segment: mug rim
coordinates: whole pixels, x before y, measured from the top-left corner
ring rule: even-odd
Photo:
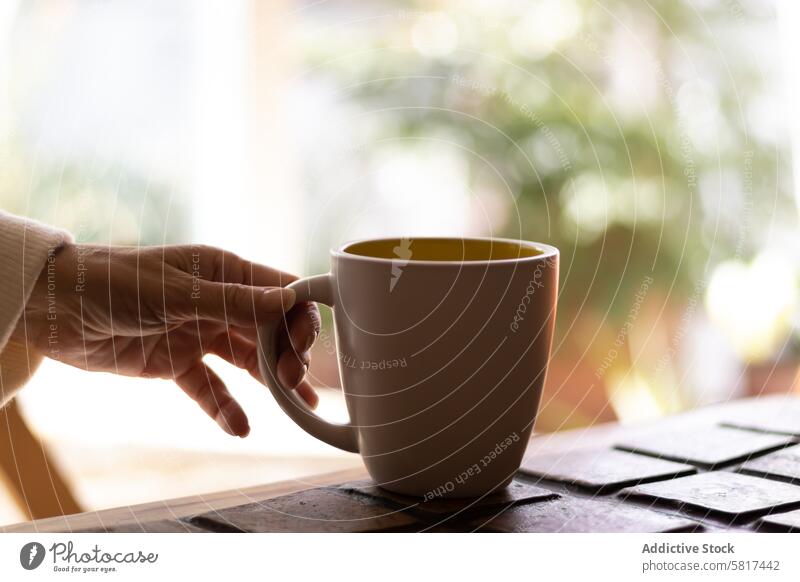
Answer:
[[[407,265],[459,265],[464,266],[475,265],[484,266],[492,264],[505,264],[532,261],[537,261],[559,256],[559,251],[556,247],[543,243],[518,239],[514,239],[499,237],[467,237],[429,236],[419,235],[421,236],[403,237],[396,236],[388,237],[373,237],[351,240],[343,243],[336,247],[331,249],[330,253],[332,258],[344,258],[369,262],[388,263],[390,264],[398,260],[396,258],[374,257],[345,252],[347,248],[356,244],[368,242],[393,241],[404,238],[415,239],[473,241],[493,241],[510,243],[540,251],[538,255],[501,259],[457,260],[409,260]]]

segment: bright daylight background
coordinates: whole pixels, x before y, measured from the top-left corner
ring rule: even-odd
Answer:
[[[562,249],[562,287],[557,341],[537,430],[552,431],[616,419],[631,422],[744,395],[794,390],[798,363],[798,281],[800,234],[789,143],[798,123],[795,66],[799,20],[792,2],[709,0],[638,2],[618,0],[481,0],[406,2],[247,0],[4,0],[0,5],[0,207],[72,229],[78,240],[125,244],[208,242],[304,275],[324,271],[329,246],[355,237],[398,234],[500,235],[551,242]],[[246,440],[228,438],[172,384],[85,373],[48,361],[17,400],[85,509],[91,509],[257,484],[355,465],[358,459],[316,442],[284,417],[263,386],[219,361],[213,362],[251,415],[252,435]],[[312,368],[317,385],[338,385],[330,339],[317,348]],[[324,390],[322,413],[335,418],[346,414],[336,390]],[[0,489],[0,524],[25,518]]]

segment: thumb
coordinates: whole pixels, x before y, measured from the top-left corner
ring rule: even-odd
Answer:
[[[287,311],[294,305],[296,294],[294,290],[280,287],[262,287],[239,284],[202,281],[196,296],[195,306],[197,315],[200,319],[216,321],[229,325],[252,327]]]

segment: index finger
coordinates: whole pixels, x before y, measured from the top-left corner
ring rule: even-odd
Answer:
[[[299,278],[295,275],[261,264],[249,261],[230,251],[206,245],[180,245],[169,248],[165,255],[165,259],[170,263],[186,272],[211,282],[226,283],[232,283],[251,286],[274,287],[283,287]]]

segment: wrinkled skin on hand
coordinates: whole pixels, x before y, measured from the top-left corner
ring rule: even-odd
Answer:
[[[78,368],[133,376],[171,379],[229,434],[244,437],[250,432],[247,417],[216,373],[203,360],[204,354],[214,354],[243,369],[261,382],[257,357],[257,325],[274,318],[283,319],[277,374],[284,385],[295,389],[313,408],[319,400],[305,377],[311,347],[319,331],[320,319],[316,306],[308,302],[294,305],[295,293],[283,287],[296,279],[293,275],[247,261],[227,251],[206,246],[120,247],[68,244],[52,253],[35,285],[23,315],[13,334],[41,353]]]

